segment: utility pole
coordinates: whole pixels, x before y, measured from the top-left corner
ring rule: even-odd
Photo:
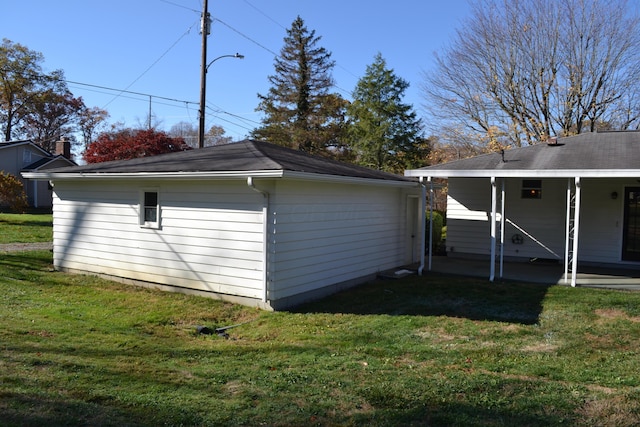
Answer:
[[[203,0],[203,10],[201,20],[202,47],[201,58],[201,63],[200,100],[199,119],[198,142],[199,149],[204,147],[205,121],[205,109],[206,79],[207,57],[207,38],[210,32],[210,25],[211,21],[209,12],[208,11],[208,0]]]

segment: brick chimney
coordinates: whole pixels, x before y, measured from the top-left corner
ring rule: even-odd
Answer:
[[[66,158],[69,159],[71,158],[71,146],[70,141],[69,141],[64,138],[59,139],[61,140],[56,141],[56,145],[55,154],[57,155],[61,155]]]

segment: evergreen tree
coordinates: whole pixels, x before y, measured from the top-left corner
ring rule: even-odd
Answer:
[[[329,93],[334,83],[331,72],[335,62],[330,59],[331,54],[323,48],[316,46],[321,38],[315,36],[315,31],[309,31],[301,18],[297,17],[288,31],[279,57],[275,58],[275,74],[268,77],[271,87],[267,95],[258,94],[260,103],[256,110],[264,113],[261,127],[252,131],[252,137],[303,151],[312,154],[334,157],[340,155],[342,134],[344,130],[344,113],[346,101],[336,93]]]
[[[359,80],[353,93],[353,101],[347,108],[347,114],[350,120],[348,135],[349,146],[356,158],[356,164],[390,172],[401,173],[406,169],[418,167],[425,165],[429,150],[429,142],[424,138],[419,120],[411,105],[402,103],[402,99],[409,83],[395,75],[389,68],[379,52],[375,57],[374,63],[368,66],[365,75]]]

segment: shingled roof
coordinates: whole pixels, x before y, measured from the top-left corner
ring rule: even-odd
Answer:
[[[539,176],[543,177],[588,176],[600,177],[611,176],[640,176],[640,131],[608,131],[588,133],[557,139],[555,143],[544,143],[518,148],[506,150],[502,153],[491,153],[405,172],[405,176],[431,176],[435,177],[476,176]]]
[[[283,176],[286,172],[298,174],[309,174],[390,181],[411,182],[408,178],[384,172],[306,154],[302,152],[264,142],[252,140],[245,140],[240,142],[148,157],[126,160],[89,164],[80,166],[59,168],[44,172],[39,178],[70,178],[74,176],[84,176],[153,175],[157,176],[182,174],[187,175],[236,176],[244,174],[260,173],[264,175]]]

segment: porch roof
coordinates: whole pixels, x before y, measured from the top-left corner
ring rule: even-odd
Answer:
[[[601,131],[557,139],[556,143],[550,144],[544,143],[492,153],[423,168],[405,171],[405,176],[412,177],[583,177],[607,178],[612,177],[640,177],[640,131]]]

